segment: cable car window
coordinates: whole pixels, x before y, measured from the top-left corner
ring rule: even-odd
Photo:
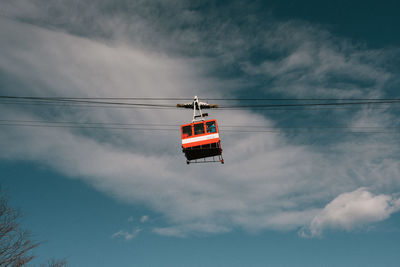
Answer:
[[[204,128],[204,124],[202,123],[197,123],[199,124],[194,124],[194,131],[195,135],[202,134],[204,134],[205,130]]]
[[[206,122],[207,133],[214,133],[216,132],[216,128],[215,121],[209,121],[211,122]]]
[[[189,124],[188,126],[183,126],[182,129],[182,137],[185,138],[191,136],[192,136],[192,128]]]

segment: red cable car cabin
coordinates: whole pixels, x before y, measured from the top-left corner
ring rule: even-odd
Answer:
[[[187,163],[192,160],[209,157],[220,156],[220,160],[223,164],[222,153],[222,149],[220,143],[219,133],[217,124],[216,120],[208,120],[204,121],[199,121],[187,124],[181,126],[182,142],[182,151],[184,152],[187,159]]]

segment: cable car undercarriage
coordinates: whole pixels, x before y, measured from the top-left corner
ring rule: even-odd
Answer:
[[[213,143],[205,145],[196,146],[187,148],[183,148],[182,151],[185,155],[187,159],[186,163],[188,164],[193,163],[200,163],[221,162],[223,165],[224,161],[222,155],[222,149],[220,143],[220,142],[216,143]]]

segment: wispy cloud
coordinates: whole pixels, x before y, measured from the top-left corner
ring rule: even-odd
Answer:
[[[270,90],[297,97],[329,97],[356,98],[379,97],[384,93],[382,89],[391,77],[391,73],[384,69],[385,63],[390,60],[391,54],[390,50],[385,53],[381,50],[361,49],[356,45],[352,45],[349,40],[339,38],[332,35],[327,31],[306,23],[295,21],[276,24],[269,30],[264,43],[265,48],[279,55],[256,64],[248,62],[243,62],[243,69],[246,73],[256,76],[261,76],[272,81],[268,86]]]
[[[144,215],[140,218],[140,222],[143,223],[147,222],[149,220],[149,216],[148,215]]]
[[[171,11],[181,15],[168,20],[162,15],[147,19],[146,12],[157,7],[150,2],[142,5],[131,9],[129,14],[117,13],[113,18],[98,11],[95,4],[89,11],[96,14],[94,23],[85,28],[79,19],[69,18],[67,23],[49,20],[46,10],[23,23],[1,17],[0,70],[8,78],[1,90],[4,94],[59,96],[152,96],[163,97],[180,96],[235,97],[251,85],[260,88],[258,93],[273,92],[284,96],[353,97],[385,96],[385,86],[396,73],[384,61],[393,53],[385,50],[370,50],[333,36],[321,28],[302,22],[268,22],[271,27],[254,27],[257,31],[256,38],[230,20],[225,20],[216,16],[207,17],[199,11],[191,11],[181,4]],[[400,190],[400,173],[398,139],[391,135],[341,135],[325,146],[312,146],[309,141],[317,139],[313,134],[301,142],[281,129],[271,133],[237,134],[222,133],[226,165],[196,166],[186,166],[179,147],[179,133],[108,131],[83,131],[75,129],[9,128],[0,131],[0,157],[15,160],[27,160],[47,165],[66,175],[85,179],[97,189],[131,203],[145,203],[153,210],[163,215],[165,226],[155,227],[154,232],[164,235],[186,236],[195,233],[215,233],[226,232],[239,227],[251,231],[267,229],[295,229],[311,223],[321,211],[320,203],[326,203],[340,194],[366,186],[379,195],[389,195]],[[167,110],[41,108],[0,106],[2,116],[17,119],[46,120],[51,119],[90,122],[117,122],[174,123],[187,122],[191,112]],[[338,112],[324,120],[344,122],[348,125],[378,125],[382,127],[392,127],[393,112],[384,108],[380,112],[366,108],[350,114]],[[214,116],[223,124],[241,125],[246,124],[274,127],[277,117],[246,111],[215,111]],[[106,25],[111,37],[107,38],[98,33],[77,32],[79,28],[96,29],[96,25]],[[257,48],[272,54],[277,58],[262,58],[257,63],[250,55],[252,50]],[[134,238],[135,231],[117,231],[113,237]],[[75,10],[65,9],[65,3],[54,2],[55,8],[66,10],[65,19]],[[195,25],[206,19],[205,30]],[[322,223],[321,231],[330,224]],[[271,78],[270,88],[264,84]],[[18,21],[26,16],[21,12]],[[184,24],[188,27],[172,27]]]
[[[136,229],[130,232],[121,230],[111,235],[113,236],[110,237],[115,238],[121,238],[127,241],[129,241],[135,238],[142,230],[143,229]]]

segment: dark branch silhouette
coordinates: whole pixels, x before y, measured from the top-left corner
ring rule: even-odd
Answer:
[[[0,266],[22,266],[31,261],[34,257],[31,252],[31,251],[40,244],[32,241],[29,231],[20,228],[18,221],[22,215],[13,208],[9,207],[7,199],[1,191],[0,200]]]
[[[32,240],[30,232],[21,228],[19,222],[22,214],[8,205],[7,197],[0,188],[0,267],[16,267],[23,266],[30,262],[34,257],[32,250],[41,244]],[[52,259],[46,264],[40,266],[44,267],[63,267],[67,265],[66,259]]]

